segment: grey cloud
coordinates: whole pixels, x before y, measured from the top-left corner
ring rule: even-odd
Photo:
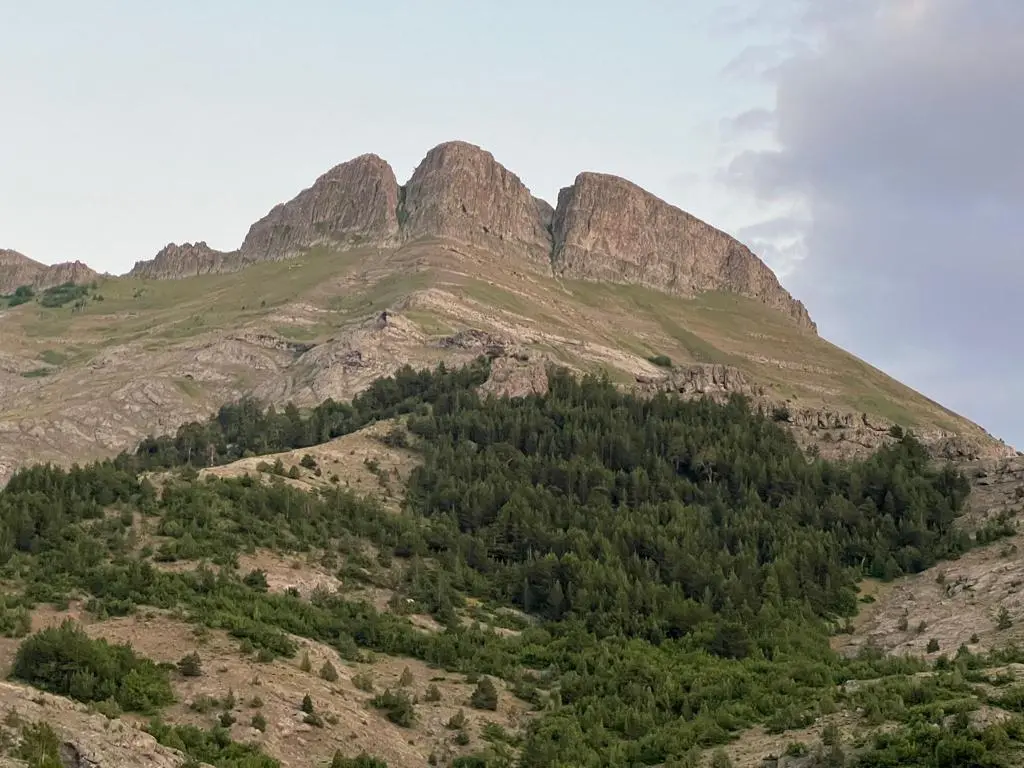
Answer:
[[[760,108],[745,111],[733,117],[724,119],[722,123],[723,133],[727,136],[735,136],[776,130],[776,114],[772,110]]]
[[[812,216],[802,235],[806,256],[787,279],[788,287],[806,302],[825,335],[1024,448],[1024,124],[1024,2],[1004,0],[981,3],[962,0],[859,0],[806,4],[799,31],[813,40],[813,51],[794,53],[771,74],[777,88],[775,137],[778,150],[742,153],[728,168],[728,179],[767,202],[803,201]],[[764,229],[756,238],[769,244],[780,235]],[[778,222],[782,234],[793,222]]]

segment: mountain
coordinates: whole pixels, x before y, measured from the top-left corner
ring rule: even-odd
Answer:
[[[500,358],[494,373],[507,393],[530,388],[551,362],[581,371],[604,370],[619,384],[642,391],[670,390],[690,396],[742,393],[792,427],[803,443],[831,455],[855,455],[889,440],[893,425],[916,430],[939,456],[1009,455],[1013,451],[972,424],[820,338],[805,308],[784,289],[767,266],[737,240],[616,176],[583,172],[559,194],[555,208],[533,196],[520,179],[484,150],[462,141],[435,146],[401,187],[386,161],[370,153],[336,166],[253,224],[237,251],[220,252],[201,242],[169,245],[122,277],[100,277],[80,264],[46,267],[8,251],[0,262],[2,285],[97,281],[91,300],[57,308],[34,302],[0,311],[4,330],[0,346],[0,482],[27,460],[80,460],[122,450],[150,432],[166,432],[247,393],[277,403],[315,404],[328,397],[344,399],[403,364],[465,363],[485,351]]]
[[[96,279],[100,276],[80,261],[60,263],[50,266],[39,263],[16,251],[0,249],[0,295],[13,293],[20,286],[28,286],[40,290],[68,283],[86,283]]]
[[[806,309],[783,289],[769,268],[736,240],[618,177],[585,172],[559,194],[557,209],[532,196],[520,179],[480,148],[464,142],[448,142],[430,150],[405,186],[400,187],[389,164],[371,153],[336,166],[287,203],[280,204],[252,226],[238,250],[224,254],[202,244],[168,245],[153,260],[138,262],[129,275],[137,277],[164,278],[236,270],[255,262],[287,259],[318,245],[387,247],[431,237],[464,244],[492,253],[521,256],[538,272],[570,278],[639,284],[687,296],[716,289],[748,296],[790,314],[802,326],[815,329]]]
[[[382,158],[366,154],[335,167],[254,223],[238,249],[222,253],[202,241],[169,245],[122,277],[98,276],[81,265],[46,267],[8,251],[0,262],[3,285],[41,290],[0,296],[0,665],[3,671],[0,761],[5,764],[387,768],[492,766],[731,765],[741,768],[882,765],[1016,765],[1024,751],[1018,646],[1024,635],[1023,565],[1024,459],[985,431],[826,341],[767,266],[737,240],[618,177],[582,172],[550,206],[485,151],[461,141],[433,148],[403,186]]]

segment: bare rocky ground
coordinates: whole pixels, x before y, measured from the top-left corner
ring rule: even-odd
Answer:
[[[225,465],[201,470],[200,476],[223,477],[258,476],[267,480],[275,478],[301,489],[312,490],[333,487],[345,487],[365,497],[375,499],[391,509],[397,509],[400,503],[402,490],[410,472],[420,461],[414,451],[387,445],[383,440],[391,430],[405,430],[395,419],[370,425],[356,432],[316,446],[279,453],[247,458]],[[278,461],[285,474],[297,475],[282,478],[271,471]],[[303,465],[303,459],[315,461],[315,466],[309,467]]]
[[[853,634],[836,636],[835,648],[851,656],[868,643],[888,652],[935,657],[942,653],[953,654],[961,644],[978,651],[1024,641],[1024,536],[1023,532],[970,551],[959,559],[942,563],[919,574],[899,579],[889,584],[870,584],[868,590],[874,601],[865,605],[855,621]],[[1024,512],[1024,459],[977,463],[970,467],[973,489],[963,524],[975,528],[988,519],[1008,513],[1019,528]],[[999,628],[999,614],[1004,608],[1012,625]],[[939,650],[928,654],[926,647],[933,637],[939,644]]]
[[[25,462],[52,461],[64,464],[112,455],[150,434],[171,432],[186,421],[205,418],[222,404],[250,393],[268,402],[313,405],[329,397],[345,400],[401,366],[461,365],[484,353],[496,358],[490,389],[498,394],[524,394],[544,387],[544,367],[551,362],[581,371],[604,371],[621,385],[645,392],[668,390],[687,396],[746,394],[791,426],[802,442],[835,457],[860,454],[884,442],[894,421],[910,426],[935,446],[936,454],[956,458],[1014,453],[976,426],[948,412],[755,301],[726,293],[677,298],[648,288],[561,280],[540,275],[512,257],[428,240],[393,249],[316,250],[290,260],[261,263],[230,274],[202,275],[180,280],[100,279],[95,293],[103,297],[78,311],[30,304],[0,310],[0,483]],[[651,363],[655,354],[671,358],[672,370]]]
[[[513,697],[498,680],[499,704],[497,712],[474,710],[467,704],[474,687],[461,676],[434,669],[414,659],[377,655],[371,663],[346,663],[328,646],[296,637],[301,649],[294,659],[260,663],[253,654],[242,654],[239,643],[223,632],[202,630],[160,611],[142,611],[131,617],[95,621],[74,602],[67,611],[38,610],[32,619],[34,631],[70,618],[80,622],[90,636],[130,644],[136,651],[159,662],[174,662],[195,649],[201,658],[203,674],[195,679],[174,675],[172,681],[178,702],[162,713],[168,723],[188,723],[204,728],[214,726],[224,706],[212,706],[204,712],[203,699],[223,700],[231,694],[234,698],[232,736],[235,741],[256,743],[287,767],[327,764],[337,749],[351,757],[364,751],[400,768],[426,766],[432,754],[443,766],[454,757],[485,747],[480,731],[486,723],[495,723],[515,734],[529,720],[529,706]],[[47,719],[84,752],[104,757],[96,764],[111,767],[134,765],[173,766],[183,761],[175,751],[165,749],[140,730],[146,719],[126,714],[112,722],[68,700],[47,695],[45,705],[34,704],[40,693],[24,686],[0,683],[0,706],[14,706],[27,720]],[[371,697],[387,688],[406,691],[419,699],[416,724],[410,728],[400,728],[368,704]],[[446,725],[460,709],[467,718],[468,744],[456,744],[456,732]],[[324,723],[322,727],[307,724],[299,705],[308,693]],[[0,645],[0,668],[7,673],[19,641],[5,640]],[[325,662],[330,662],[338,672],[338,681],[328,682],[318,675]],[[426,689],[433,684],[440,691],[440,701],[424,701]],[[250,724],[257,713],[267,720],[266,730],[261,732]],[[359,677],[372,681],[373,692],[358,687]],[[408,669],[414,682],[403,686],[399,680]],[[310,671],[302,670],[303,656],[309,656]],[[139,762],[132,761],[131,750],[138,750]]]

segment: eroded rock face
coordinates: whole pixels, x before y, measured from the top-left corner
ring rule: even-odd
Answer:
[[[70,282],[77,283],[89,283],[100,276],[81,261],[59,263],[51,266],[40,263],[16,251],[0,248],[0,294],[10,294],[19,287],[27,285],[40,290]]]
[[[549,227],[553,214],[550,205],[533,197],[519,178],[495,160],[492,154],[474,145],[463,142],[448,142],[432,149],[417,168],[405,188],[402,209],[402,235],[405,240],[427,237],[439,237],[499,250],[510,247],[522,248],[540,265],[546,268],[551,246]]]
[[[243,262],[286,259],[316,244],[331,242],[340,244],[385,243],[397,235],[399,187],[391,166],[377,155],[367,154],[336,166],[316,180],[314,184],[290,201],[276,206],[264,217],[252,225],[240,249],[240,257]]]
[[[817,330],[803,305],[789,294],[766,265],[737,240],[620,177],[582,172],[572,186],[561,190],[552,226],[554,240],[553,267],[556,274],[577,278],[639,284],[683,295],[719,290],[737,293],[757,300],[783,312],[811,331]]]
[[[129,274],[134,277],[153,279],[173,279],[214,272],[225,271],[226,262],[230,261],[231,255],[211,248],[203,240],[195,243],[168,244],[151,260],[137,262]]]
[[[733,366],[718,364],[698,364],[676,368],[663,376],[638,376],[635,391],[642,393],[669,392],[691,397],[708,396],[718,399],[726,398],[733,394],[751,396],[763,394],[763,388],[750,385],[743,374]]]

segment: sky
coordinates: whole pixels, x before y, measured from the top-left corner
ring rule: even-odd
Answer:
[[[123,273],[170,242],[204,240],[217,249],[235,249],[251,223],[337,163],[368,151],[385,157],[403,182],[431,146],[459,138],[484,146],[549,202],[583,169],[619,174],[748,242],[808,307],[822,335],[1023,448],[1024,411],[1015,401],[1024,389],[1024,315],[1017,300],[1024,292],[1024,3],[1016,0],[637,0],[627,6],[608,0],[506,3],[458,0],[368,2],[193,0],[165,3],[0,0],[0,244],[47,263],[79,259],[104,272]]]

